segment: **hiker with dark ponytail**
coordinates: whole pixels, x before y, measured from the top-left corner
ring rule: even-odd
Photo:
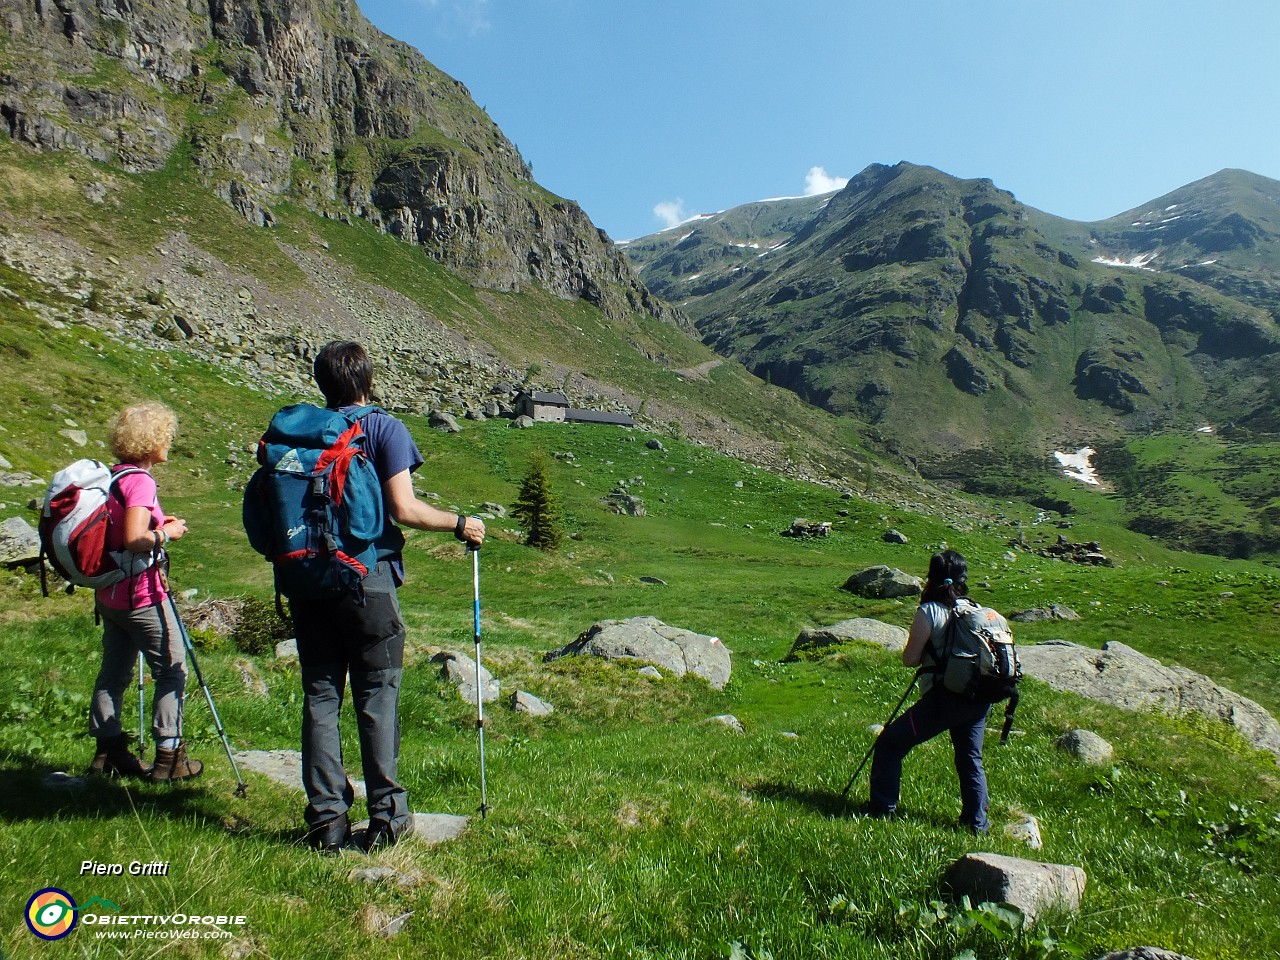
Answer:
[[[950,733],[962,800],[959,824],[981,834],[988,831],[988,790],[982,755],[986,719],[991,704],[968,699],[946,689],[936,671],[929,669],[941,662],[946,646],[946,633],[957,605],[968,604],[967,563],[959,551],[945,550],[931,556],[928,575],[903,653],[904,666],[925,668],[920,672],[921,697],[915,704],[883,730],[876,741],[870,775],[870,801],[866,811],[873,816],[891,817],[898,806],[903,760],[912,749],[946,731]]]

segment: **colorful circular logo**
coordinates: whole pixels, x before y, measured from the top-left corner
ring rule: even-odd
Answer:
[[[45,940],[56,940],[67,936],[74,928],[77,921],[76,904],[69,894],[57,888],[45,888],[35,893],[28,902],[25,915],[27,924],[32,933]]]

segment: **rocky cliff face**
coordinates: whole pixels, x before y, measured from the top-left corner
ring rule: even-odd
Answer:
[[[251,221],[270,227],[273,205],[287,198],[336,216],[362,218],[408,241],[479,286],[506,292],[534,284],[565,298],[587,300],[615,319],[635,311],[684,322],[638,282],[628,263],[576,205],[541,190],[514,146],[474,103],[463,85],[438,71],[415,50],[373,29],[351,0],[0,0],[0,116],[13,139],[41,150],[67,149],[131,172],[156,171],[171,163],[192,162],[206,183]]]

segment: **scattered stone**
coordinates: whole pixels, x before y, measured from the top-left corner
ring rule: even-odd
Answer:
[[[909,543],[908,538],[898,530],[894,529],[889,529],[882,536],[882,540],[888,543],[901,545]]]
[[[793,731],[784,731],[779,734],[785,739],[794,740],[800,740],[800,735]]]
[[[638,675],[642,676],[648,679],[659,681],[664,679],[662,672],[656,666],[648,665],[637,671]]]
[[[1073,729],[1054,740],[1054,746],[1079,760],[1091,765],[1104,765],[1111,762],[1114,752],[1112,745],[1106,740],[1094,732],[1081,729]]]
[[[243,603],[235,600],[208,598],[185,608],[182,612],[184,621],[190,631],[209,634],[222,638],[231,636],[238,625],[243,608]]]
[[[723,714],[708,718],[706,722],[721,724],[733,732],[741,734],[746,732],[740,720],[731,714]]]
[[[628,493],[623,487],[617,487],[602,499],[611,512],[619,515],[639,517],[644,517],[647,513],[645,502],[642,498]]]
[[[254,664],[245,658],[237,658],[234,662],[233,666],[240,676],[244,689],[257,698],[266,698],[269,694],[268,686],[259,674]]]
[[[1020,810],[1015,809],[1011,811],[1013,818],[1011,822],[1005,825],[1004,830],[1005,835],[1026,845],[1033,850],[1042,850],[1043,844],[1039,821],[1035,816]]]
[[[1027,923],[1032,924],[1040,910],[1053,907],[1073,912],[1078,911],[1086,883],[1085,872],[1078,867],[1038,862],[990,853],[970,853],[956,861],[947,869],[944,880],[957,897],[967,895],[973,903],[989,902],[1008,903],[1022,911]]]
[[[625,620],[607,620],[598,622],[565,647],[545,655],[547,661],[570,655],[590,655],[609,660],[631,660],[644,662],[663,668],[678,677],[691,673],[706,680],[713,689],[723,689],[730,678],[732,666],[730,652],[719,639],[668,625],[653,617],[637,617]]]
[[[511,425],[513,428],[526,429],[533,427],[535,422],[532,418],[526,415],[520,415],[513,420]]]
[[[0,563],[9,566],[28,566],[38,562],[40,553],[39,533],[24,518],[14,516],[0,522]]]
[[[665,586],[668,585],[666,581],[656,577],[648,576],[641,576],[639,579],[642,583]]]
[[[274,648],[274,654],[277,659],[290,659],[297,660],[298,656],[297,643],[296,638],[290,638],[277,643]]]
[[[374,866],[355,869],[349,875],[351,881],[368,884],[377,884],[396,876],[396,870],[389,866]]]
[[[652,438],[646,443],[646,447],[651,450],[659,451],[663,451],[665,448],[661,441],[656,438]]]
[[[78,447],[82,447],[86,446],[88,442],[88,438],[87,434],[84,430],[68,428],[58,431],[59,435],[65,438]]]
[[[856,641],[871,643],[893,652],[899,652],[905,647],[908,634],[906,629],[869,618],[852,618],[824,627],[804,627],[795,641],[787,659],[794,659],[800,652]]]
[[[877,565],[865,569],[852,576],[842,585],[841,589],[869,598],[880,599],[915,596],[921,594],[922,584],[919,578],[907,574],[900,570],[883,565]]]
[[[1098,960],[1194,960],[1192,958],[1180,953],[1149,946],[1142,946],[1108,953]]]
[[[1020,622],[1039,622],[1059,620],[1072,621],[1080,621],[1080,616],[1072,609],[1062,604],[1054,603],[1046,607],[1040,607],[1014,613],[1009,616],[1009,620]]]
[[[832,526],[830,522],[812,522],[804,518],[795,518],[788,529],[780,532],[782,536],[796,538],[821,538],[829,536]]]
[[[442,651],[431,657],[431,662],[441,663],[441,676],[457,686],[459,695],[466,702],[475,704],[477,692],[477,664],[465,655],[455,651]],[[478,673],[482,701],[486,703],[496,701],[500,694],[499,684],[485,666],[480,665]]]
[[[1055,544],[1045,548],[1035,551],[1039,556],[1087,565],[1104,566],[1112,566],[1113,562],[1103,554],[1100,544],[1096,540],[1085,544],[1076,544],[1071,542],[1063,535],[1059,535]]]
[[[1099,651],[1060,640],[1018,647],[1024,675],[1034,677],[1059,690],[1065,690],[1130,710],[1156,709],[1171,715],[1199,714],[1232,725],[1248,742],[1280,759],[1280,723],[1257,703],[1220,686],[1208,678],[1182,667],[1169,667],[1119,642],[1110,642]]]
[[[393,916],[374,904],[365,904],[359,911],[356,918],[359,926],[366,934],[379,936],[388,940],[393,939],[401,933],[408,918],[412,916],[412,911]]]
[[[526,714],[533,717],[542,717],[550,715],[555,711],[553,706],[532,694],[522,690],[517,690],[511,697],[511,707],[515,712]]]
[[[457,433],[462,431],[462,428],[455,417],[448,413],[440,410],[432,410],[428,416],[428,424],[431,428],[444,433]]]
[[[505,506],[487,500],[482,506],[483,510],[492,514],[498,518],[505,518],[507,515],[507,510]]]

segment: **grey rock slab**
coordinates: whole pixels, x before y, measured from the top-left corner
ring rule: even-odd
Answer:
[[[908,630],[870,618],[852,618],[824,627],[807,627],[801,630],[791,650],[792,657],[802,650],[814,649],[854,641],[862,641],[878,645],[891,652],[900,652],[906,645]]]
[[[1022,911],[1028,923],[1032,923],[1040,911],[1051,907],[1078,911],[1086,884],[1086,873],[1078,867],[1034,861],[990,853],[970,853],[952,863],[946,872],[945,881],[957,897],[967,895],[973,903],[990,902],[1007,902]]]
[[[548,660],[571,655],[590,655],[609,660],[630,660],[653,664],[681,678],[689,673],[704,678],[713,689],[723,689],[730,679],[732,667],[730,652],[718,638],[667,625],[655,617],[638,617],[625,620],[607,620],[598,622],[565,647],[546,656]]]
[[[296,789],[303,789],[301,752],[292,750],[253,750],[233,753],[237,766],[242,772],[247,771],[257,773],[283,785]],[[365,783],[361,780],[351,779],[356,798],[366,797]]]
[[[401,838],[400,843],[418,843],[428,847],[454,840],[462,835],[469,823],[470,818],[466,816],[446,814],[413,812],[414,828],[412,833]],[[357,845],[369,826],[370,820],[364,819],[352,825],[352,842]]]
[[[1020,646],[1019,657],[1025,674],[1054,687],[1129,710],[1155,709],[1170,715],[1199,714],[1229,724],[1256,747],[1280,758],[1280,723],[1258,704],[1217,684],[1205,676],[1178,666],[1167,666],[1123,644],[1112,641],[1099,650],[1062,641]]]

